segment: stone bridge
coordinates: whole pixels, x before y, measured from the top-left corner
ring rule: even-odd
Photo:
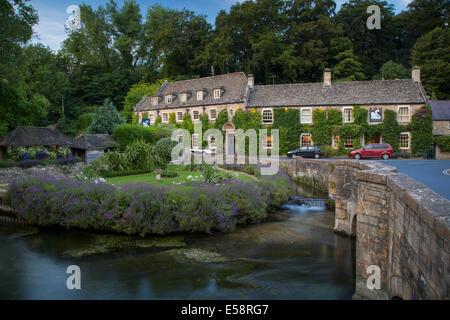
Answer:
[[[356,286],[355,299],[450,299],[449,253],[450,247],[450,202],[427,187],[406,175],[397,173],[396,168],[373,161],[339,160],[311,160],[295,157],[293,162],[280,162],[280,166],[292,176],[314,180],[329,190],[329,196],[336,201],[335,225],[334,230],[340,234],[356,236]],[[373,275],[373,271],[368,271],[368,266],[379,266],[381,273],[381,288],[370,290],[367,285],[368,278]]]

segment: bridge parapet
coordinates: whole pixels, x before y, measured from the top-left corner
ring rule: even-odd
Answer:
[[[293,162],[287,165],[282,165],[294,178],[307,176],[319,180],[328,187],[329,195],[336,200],[335,231],[347,235],[356,235],[356,290],[354,298],[379,299],[389,299],[395,297],[406,299],[450,299],[450,267],[449,263],[450,239],[450,202],[422,184],[406,175],[397,173],[396,169],[378,162],[370,161],[338,160],[314,160],[295,158]],[[370,290],[367,285],[367,280],[372,274],[367,271],[368,267],[373,265],[378,266],[381,272],[381,289]],[[351,230],[356,218],[356,232]]]

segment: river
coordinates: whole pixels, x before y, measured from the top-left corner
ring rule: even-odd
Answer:
[[[175,241],[168,237],[169,245],[132,246],[103,251],[94,245],[102,239],[115,239],[116,235],[100,235],[86,231],[54,229],[36,229],[13,225],[0,225],[0,299],[351,299],[355,284],[355,241],[332,233],[334,222],[334,212],[320,208],[291,206],[282,212],[284,219],[237,229],[229,234],[175,236]],[[78,265],[81,271],[81,290],[68,290],[66,286],[68,265]],[[196,257],[196,251],[213,253],[211,260],[199,261]],[[80,256],[69,255],[81,248],[95,254]],[[314,196],[309,190],[299,189],[296,193],[304,196]]]

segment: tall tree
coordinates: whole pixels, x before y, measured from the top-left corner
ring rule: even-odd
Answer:
[[[439,99],[445,100],[450,99],[450,45],[450,29],[447,27],[443,28],[437,27],[437,28],[418,39],[413,49],[411,59],[412,64],[420,66],[422,70],[422,80],[425,88],[428,94],[433,94]]]
[[[361,62],[365,74],[367,78],[371,78],[376,75],[383,64],[390,60],[398,61],[398,56],[396,40],[400,31],[397,26],[394,20],[394,6],[383,0],[351,0],[343,4],[341,9],[336,16],[336,21],[343,29],[345,36],[351,40],[356,58]],[[367,9],[371,5],[379,5],[381,12],[381,29],[368,30],[366,23],[368,18]]]
[[[286,33],[286,41],[292,46],[294,51],[289,57],[291,60],[286,61],[288,68],[288,73],[295,74],[298,81],[305,82],[311,81],[316,82],[321,80],[323,73],[323,69],[327,66],[330,59],[330,40],[342,34],[341,29],[334,21],[332,17],[334,16],[336,7],[335,1],[329,0],[292,0],[288,2],[288,8],[286,12],[288,19],[288,27]],[[286,74],[286,65],[284,67]],[[294,71],[289,69],[295,68]]]
[[[38,22],[38,17],[36,12],[32,6],[25,0],[0,0],[0,73],[0,79],[2,79],[17,83],[20,75],[16,70],[21,63],[22,59],[22,46],[26,44],[31,38],[33,33],[32,27]]]

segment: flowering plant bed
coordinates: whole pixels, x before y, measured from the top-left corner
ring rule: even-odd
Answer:
[[[83,182],[65,178],[57,178],[46,175],[26,177],[12,182],[7,194],[7,198],[19,217],[32,225],[73,227],[130,234],[138,234],[144,236],[148,234],[165,234],[181,232],[203,232],[210,233],[214,231],[230,232],[238,225],[260,222],[266,219],[268,215],[286,202],[292,192],[291,180],[284,174],[273,176],[261,176],[258,181],[246,182],[236,179],[232,179],[220,184],[195,182],[179,185],[162,186],[150,183],[128,183],[119,187],[101,182]]]

